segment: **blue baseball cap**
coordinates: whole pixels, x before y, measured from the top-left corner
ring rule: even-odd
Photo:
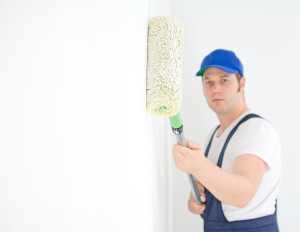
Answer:
[[[224,71],[230,74],[234,74],[239,73],[243,76],[243,66],[241,62],[234,52],[227,50],[221,49],[217,49],[206,56],[202,62],[200,69],[196,74],[196,76],[202,76],[203,72],[208,68],[210,67],[214,67]]]

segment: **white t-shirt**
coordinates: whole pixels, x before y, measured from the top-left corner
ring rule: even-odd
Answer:
[[[275,205],[279,189],[279,186],[281,178],[281,148],[279,139],[276,132],[271,124],[266,119],[258,118],[252,118],[241,124],[229,142],[225,152],[222,165],[222,169],[229,172],[232,172],[233,164],[236,157],[242,154],[250,154],[255,155],[265,161],[268,166],[264,174],[260,185],[255,195],[248,205],[242,208],[237,207],[223,203],[222,204],[223,211],[225,216],[228,221],[232,221],[249,219],[261,217],[273,214],[275,211]],[[243,114],[232,123],[222,134],[218,139],[215,133],[208,156],[209,160],[216,164],[224,144],[228,135],[235,125],[245,116],[251,112],[248,111]],[[216,127],[210,133],[205,144],[207,145]]]

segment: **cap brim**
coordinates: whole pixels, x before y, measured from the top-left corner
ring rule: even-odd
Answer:
[[[202,76],[205,70],[209,68],[210,67],[218,68],[219,69],[230,74],[234,74],[238,73],[238,70],[232,69],[224,66],[216,65],[211,65],[207,66],[203,68],[196,73],[196,76]]]
[[[203,72],[209,67],[205,68],[204,68],[200,70],[196,73],[196,76],[202,76]]]

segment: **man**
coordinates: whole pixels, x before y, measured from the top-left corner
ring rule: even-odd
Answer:
[[[188,203],[189,210],[195,214],[203,214],[205,232],[214,231],[237,231],[274,232],[279,231],[276,217],[277,207],[277,198],[281,174],[281,149],[278,137],[271,124],[266,120],[251,112],[247,106],[244,95],[245,81],[242,64],[233,51],[218,49],[206,56],[197,75],[202,77],[204,95],[209,106],[217,115],[220,125],[212,130],[207,139],[205,152],[196,142],[187,141],[188,148],[175,143],[172,151],[175,164],[182,171],[194,175],[198,181],[201,198],[205,201],[202,205],[197,203],[191,192]]]

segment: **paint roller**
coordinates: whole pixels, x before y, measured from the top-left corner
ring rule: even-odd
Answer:
[[[183,125],[180,113],[180,109],[182,94],[182,64],[183,42],[183,25],[177,18],[169,16],[152,17],[148,22],[147,58],[146,85],[146,104],[147,112],[155,116],[169,117],[170,124],[178,142],[180,145],[187,146],[183,131]],[[194,195],[199,204],[202,204],[199,191],[197,184],[196,179],[193,175],[188,174],[188,176],[192,189]]]

